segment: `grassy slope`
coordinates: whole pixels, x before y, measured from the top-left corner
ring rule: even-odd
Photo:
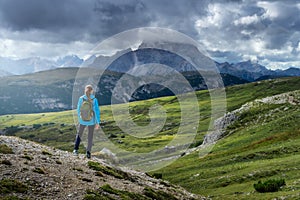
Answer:
[[[232,135],[220,141],[209,155],[202,159],[195,153],[181,158],[171,165],[159,171],[163,173],[164,178],[173,182],[179,184],[193,192],[213,196],[217,199],[249,198],[248,193],[254,198],[261,199],[261,198],[299,193],[299,177],[297,171],[299,164],[299,109],[291,108],[286,112],[273,113],[274,118],[262,124],[255,117],[258,113],[268,113],[271,108],[266,107],[261,111],[253,110],[249,111],[250,118],[242,123],[232,127],[235,131]],[[137,139],[124,133],[116,126],[112,116],[110,106],[101,107],[102,115],[101,119],[105,121],[103,129],[106,135],[117,145],[131,151],[148,152],[166,145],[174,137],[180,124],[180,110],[175,96],[130,103],[130,110],[134,121],[140,125],[149,123],[148,108],[157,103],[163,106],[167,111],[167,122],[160,133],[147,139]],[[75,134],[71,110],[65,112],[22,115],[16,115],[0,116],[0,129],[14,125],[46,124],[39,128],[25,129],[14,133],[18,136],[58,147],[67,150],[72,150],[72,144]],[[289,78],[242,85],[237,85],[226,89],[227,96],[228,110],[231,111],[252,100],[299,89],[300,78]],[[288,186],[281,192],[270,194],[263,194],[253,193],[253,183],[259,179],[273,176],[285,178]],[[201,119],[199,123],[198,134],[193,145],[200,144],[208,126],[210,113],[209,93],[205,91],[197,91],[201,114]],[[125,105],[114,105],[117,109]],[[279,106],[279,110],[284,109]],[[292,192],[293,188],[297,191]],[[49,122],[55,123],[49,125]]]
[[[164,178],[187,188],[192,192],[215,197],[214,199],[251,199],[269,199],[282,196],[291,196],[296,194],[300,195],[300,176],[299,172],[300,160],[300,127],[299,123],[300,117],[300,109],[286,105],[279,105],[272,109],[272,115],[268,116],[270,113],[270,108],[261,108],[260,114],[252,116],[254,109],[248,112],[251,118],[243,121],[234,128],[232,134],[218,142],[210,154],[203,158],[199,158],[197,152],[181,158],[171,165],[159,171]],[[254,192],[252,185],[259,180],[270,178],[284,178],[288,186],[278,193],[261,194]],[[287,112],[282,110],[289,108]]]
[[[299,172],[300,160],[300,111],[299,106],[283,105],[264,105],[258,108],[254,108],[243,114],[241,120],[232,125],[229,129],[234,133],[218,142],[210,154],[204,158],[200,158],[197,152],[191,154],[185,157],[179,159],[171,165],[158,171],[157,173],[162,173],[164,178],[172,182],[183,186],[192,192],[210,196],[214,199],[272,199],[276,197],[286,197],[289,199],[297,199],[300,194],[300,176]],[[235,86],[227,89],[227,99],[229,111],[237,108],[246,101],[254,100],[254,99],[276,94],[280,91],[283,92],[292,91],[299,88],[299,78],[295,79],[285,79],[278,81],[274,81],[261,85],[254,83],[244,86]],[[261,194],[254,191],[253,184],[260,180],[270,179],[268,178],[285,178],[287,185],[281,192]]]

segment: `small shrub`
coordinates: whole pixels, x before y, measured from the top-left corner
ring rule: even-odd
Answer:
[[[121,179],[125,179],[133,181],[135,181],[129,174],[120,170],[116,169],[106,166],[104,166],[100,164],[97,162],[92,161],[88,161],[88,165],[90,169],[101,172],[108,175],[113,176],[116,178]]]
[[[111,200],[114,198],[111,198],[100,193],[96,190],[92,190],[88,189],[86,192],[86,194],[83,199],[86,200]]]
[[[110,200],[110,198],[104,196],[100,196],[92,193],[91,194],[87,194],[84,196],[84,200]]]
[[[160,185],[161,184],[167,187],[171,187],[172,185],[171,186],[168,182],[162,181],[160,181]]]
[[[28,155],[25,155],[21,157],[24,158],[30,161],[33,160],[33,157]]]
[[[151,176],[154,178],[158,179],[162,179],[163,175],[162,177],[162,173],[155,173]]]
[[[36,129],[38,129],[39,128],[43,126],[40,124],[33,124],[33,128]]]
[[[96,171],[95,174],[95,176],[103,177],[103,175],[100,171]]]
[[[194,148],[199,146],[204,142],[201,140],[196,140],[198,141],[194,141],[189,147],[190,148]]]
[[[17,126],[11,126],[9,127],[5,127],[4,132],[5,130],[6,135],[12,136],[16,135],[14,134],[21,130],[22,129]]]
[[[14,153],[10,147],[5,144],[0,144],[0,153],[5,154],[13,154]]]
[[[13,192],[24,193],[26,192],[28,188],[27,185],[24,184],[16,180],[10,179],[4,179],[0,181],[0,194],[13,193]]]
[[[146,198],[140,194],[127,191],[121,190],[116,189],[111,187],[109,184],[104,184],[106,185],[101,186],[99,189],[102,194],[102,190],[103,191],[110,194],[116,195],[120,197],[120,199],[127,200],[144,200],[148,198]]]
[[[107,137],[110,138],[117,138],[118,136],[112,133]]]
[[[258,181],[259,182],[253,185],[256,191],[261,193],[270,192],[277,192],[280,188],[282,186],[286,185],[284,179],[272,179],[268,180],[264,182]]]
[[[102,166],[97,162],[92,161],[88,161],[88,166],[89,168],[94,170],[97,171],[101,171],[103,167],[104,166]]]
[[[81,172],[83,172],[83,169],[75,167],[74,166],[73,170]]]
[[[45,150],[43,150],[42,153],[43,155],[47,155],[52,156],[52,153],[49,152]]]
[[[30,170],[27,168],[23,167],[21,170],[21,172],[24,172]]]
[[[2,160],[1,163],[2,164],[11,166],[13,164],[8,160]]]
[[[104,184],[106,185],[101,186],[101,189],[103,189],[103,191],[113,194],[116,194],[117,196],[118,192],[118,191],[112,188],[109,184]]]
[[[175,200],[178,199],[171,194],[169,194],[163,191],[156,191],[149,187],[145,187],[143,192],[145,196],[152,198],[150,199],[165,200]]]
[[[82,181],[89,182],[93,182],[93,180],[86,178],[81,178]]]
[[[45,174],[45,171],[41,168],[37,167],[32,171],[40,174]]]

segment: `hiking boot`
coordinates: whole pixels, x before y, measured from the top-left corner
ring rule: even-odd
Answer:
[[[86,156],[89,160],[91,158],[91,154],[88,150],[86,153]]]
[[[78,156],[79,155],[78,150],[74,150],[73,153],[73,155]]]

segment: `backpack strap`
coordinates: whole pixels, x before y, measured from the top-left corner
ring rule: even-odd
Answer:
[[[83,98],[83,101],[88,101],[88,99],[85,99],[83,96],[82,100]],[[95,98],[95,97],[90,99],[93,101]]]

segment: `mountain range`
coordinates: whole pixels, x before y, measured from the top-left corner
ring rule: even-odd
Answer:
[[[231,63],[231,64],[227,62],[223,63],[217,63],[216,61],[216,65],[222,74],[223,73],[224,73],[232,75],[246,80],[252,82],[258,80],[272,79],[275,78],[293,76],[300,76],[300,69],[298,68],[292,67],[285,70],[279,70],[281,69],[273,70],[267,69],[266,67],[259,64],[255,62],[251,62],[250,60],[246,61],[237,63]]]
[[[83,61],[84,60],[75,55],[70,55],[63,57],[59,58],[56,60],[51,60],[38,57],[33,57],[22,59],[13,59],[4,57],[0,57],[0,77],[8,76],[13,75],[20,75],[38,72],[57,68],[66,67],[77,67],[81,65]]]
[[[143,41],[136,50],[128,49],[117,51],[113,56],[93,55],[84,60],[75,55],[69,55],[53,60],[46,59],[38,57],[34,57],[16,60],[10,58],[0,57],[0,77],[33,73],[46,70],[67,67],[94,67],[100,69],[124,73],[129,73],[135,76],[142,76],[152,74],[165,74],[168,73],[157,66],[155,70],[151,70],[139,67],[146,64],[151,66],[158,63],[172,68],[180,72],[189,72],[199,68],[199,66],[193,66],[190,62],[173,52],[189,52],[187,54],[192,58],[199,57],[201,54],[195,46],[189,44],[177,43],[157,43],[154,45]],[[270,79],[274,78],[290,76],[300,76],[300,68],[292,67],[284,70],[280,69],[274,70],[268,69],[257,62],[253,62],[249,60],[236,63],[232,63],[226,62],[220,63],[212,60],[220,72],[220,73],[232,75],[250,82],[258,80]],[[164,49],[169,49],[173,51],[162,50]]]
[[[135,101],[174,95],[174,91],[164,85],[169,85],[175,87],[178,93],[183,93],[211,88],[241,84],[259,80],[270,79],[289,76],[300,76],[300,69],[296,68],[290,68],[286,70],[270,70],[260,64],[249,61],[237,63],[219,63],[211,60],[219,70],[221,80],[216,79],[214,73],[209,73],[209,69],[199,66],[196,67],[179,55],[183,52],[188,52],[191,58],[197,61],[204,59],[196,56],[199,55],[198,49],[189,44],[171,43],[154,44],[159,48],[152,48],[151,44],[141,43],[139,47],[135,50],[129,49],[117,52],[112,56],[97,56],[93,55],[89,58],[84,60],[75,55],[63,57],[53,61],[37,58],[17,60],[13,61],[5,58],[0,58],[0,94],[0,115],[7,114],[44,112],[66,110],[74,108],[76,105],[72,103],[72,94],[74,87],[75,79],[77,85],[83,86],[77,92],[81,94],[85,84],[97,81],[96,97],[100,100],[100,105],[105,105],[113,103],[123,103],[129,101]],[[183,79],[179,79],[170,72],[178,71],[182,75]],[[169,49],[178,50],[179,54],[165,50],[167,45]],[[10,72],[5,71],[5,66],[9,66]],[[186,80],[191,85],[186,87]],[[100,80],[98,75],[104,73]],[[125,74],[127,78],[120,81]],[[23,75],[12,76],[12,73]],[[77,73],[80,68],[80,74]]]
[[[139,67],[146,64],[150,66],[157,63],[168,66],[180,72],[188,72],[198,70],[203,70],[203,67],[199,66],[194,66],[188,61],[183,58],[178,54],[163,49],[167,47],[175,52],[187,52],[190,57],[195,60],[199,55],[203,56],[195,46],[179,43],[163,43],[154,45],[157,48],[153,48],[153,45],[147,43],[141,43],[137,50],[128,49],[118,52],[112,56],[91,56],[88,62],[83,62],[83,66],[88,67],[92,67],[125,73],[129,73],[135,76],[139,76],[155,74],[167,74],[167,72],[157,66],[155,71]],[[264,66],[250,60],[236,63],[229,63],[227,62],[221,63],[211,60],[221,73],[230,75],[252,82],[252,81],[289,76],[300,76],[300,69],[293,67],[283,70],[279,69],[275,70],[268,69]]]

